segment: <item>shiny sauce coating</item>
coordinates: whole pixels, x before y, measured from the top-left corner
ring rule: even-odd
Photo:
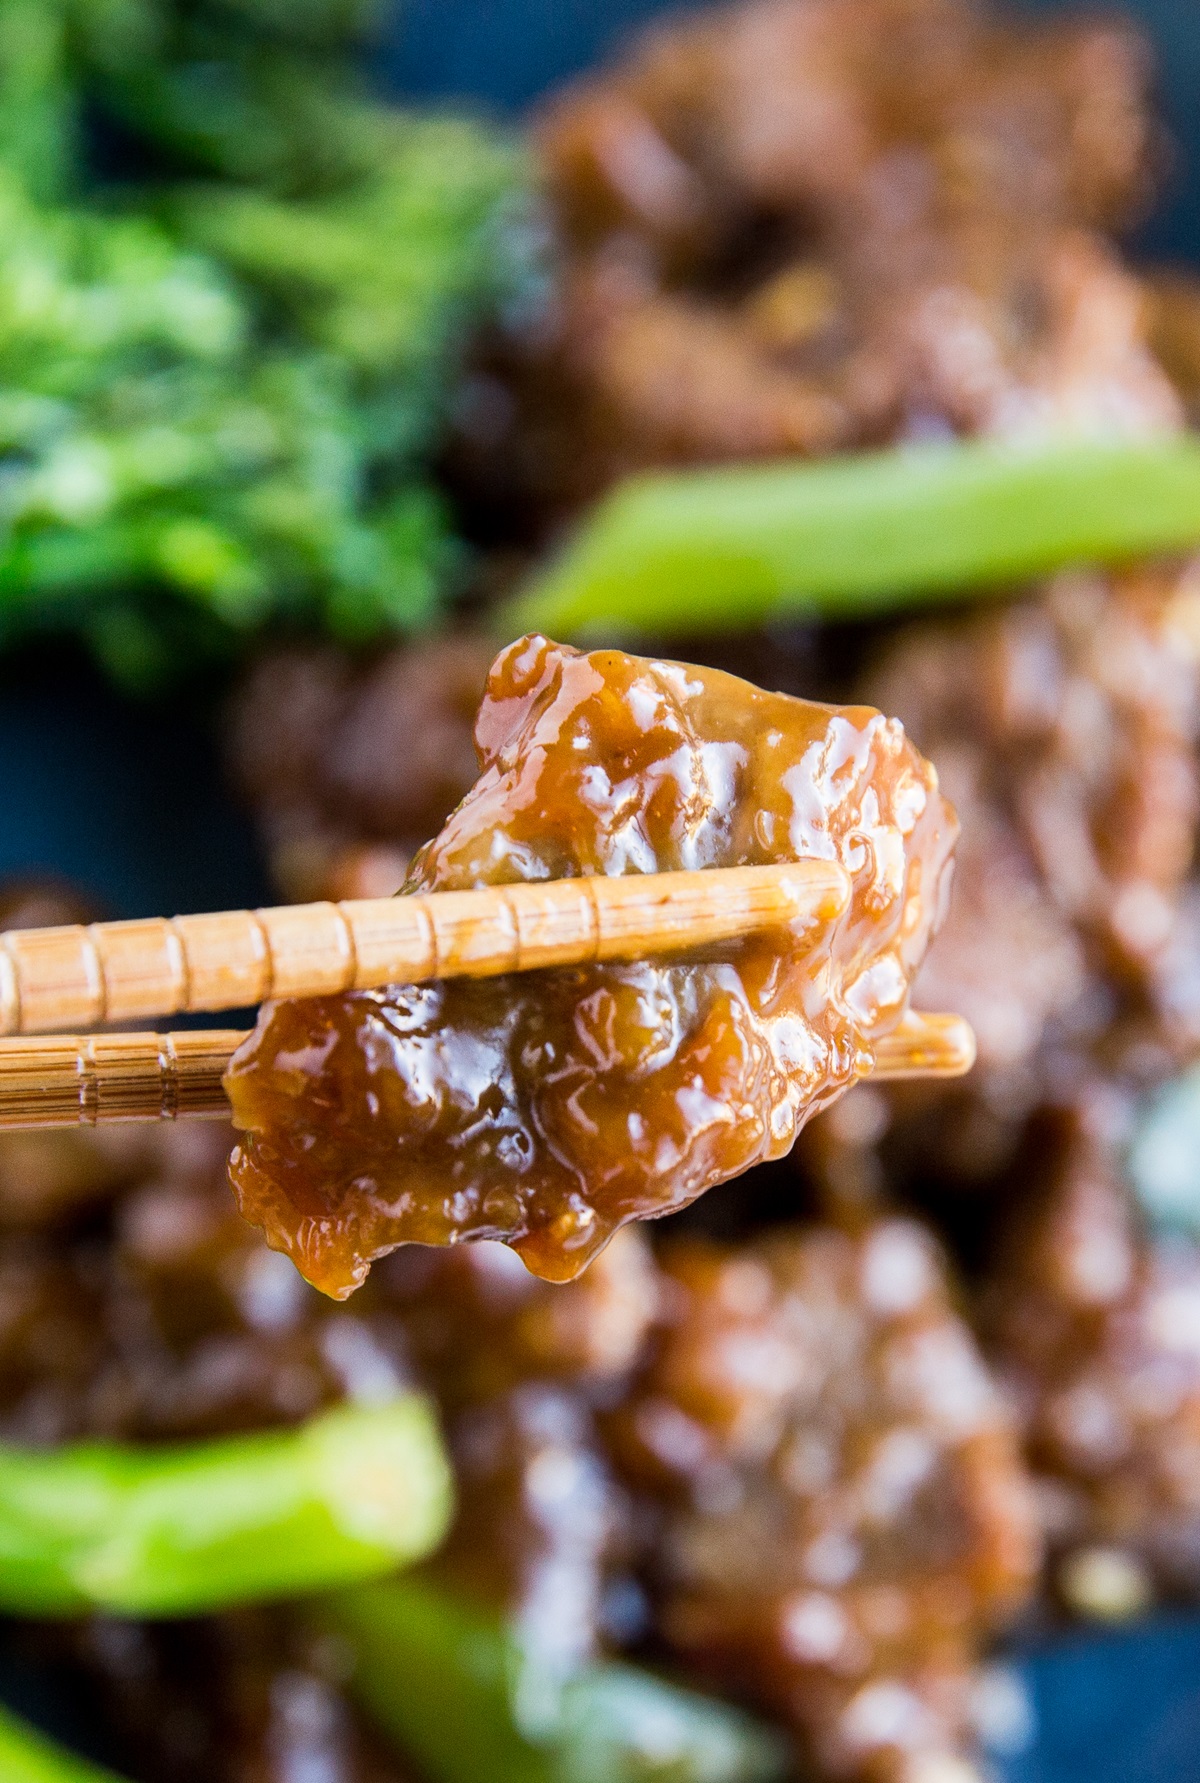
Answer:
[[[402,1243],[492,1238],[512,1244],[532,1272],[554,1281],[574,1278],[628,1220],[670,1213],[715,1184],[788,1150],[805,1120],[871,1068],[873,1041],[895,1026],[947,896],[956,821],[931,769],[895,722],[866,707],[832,708],[761,691],[727,674],[606,651],[583,654],[535,636],[511,644],[494,662],[475,727],[482,776],[436,837],[415,858],[404,892],[454,890],[525,880],[791,862],[808,855],[840,861],[853,880],[848,908],[801,947],[783,930],[692,955],[268,1003],[226,1077],[241,1140],[230,1165],[242,1212],[322,1290],[342,1298],[362,1281],[372,1261]]]

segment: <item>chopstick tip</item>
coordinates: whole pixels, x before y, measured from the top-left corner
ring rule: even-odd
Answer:
[[[975,1064],[977,1055],[976,1037],[970,1024],[961,1016],[948,1013],[931,1013],[909,1010],[895,1030],[875,1043],[875,1065],[871,1075],[884,1079],[917,1078],[953,1079],[967,1074]]]

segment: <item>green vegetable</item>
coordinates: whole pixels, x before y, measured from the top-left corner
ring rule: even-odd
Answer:
[[[789,615],[869,617],[912,601],[954,597],[969,589],[994,588],[1079,560],[1111,561],[1200,542],[1200,443],[1184,438],[1146,444],[1108,445],[1067,441],[1028,449],[985,442],[897,450],[823,462],[746,466],[634,478],[607,496],[562,554],[500,616],[506,636],[536,629],[560,636],[609,627],[661,633],[728,630]]]
[[[182,1446],[136,1448],[110,1443],[88,1443],[47,1452],[0,1448],[0,1608],[20,1613],[55,1614],[93,1608],[133,1615],[187,1614],[373,1578],[431,1551],[445,1531],[451,1495],[450,1476],[431,1411],[423,1400],[412,1396],[377,1408],[338,1408],[297,1429]]]
[[[322,1619],[348,1641],[354,1655],[353,1692],[435,1783],[617,1783],[767,1783],[788,1769],[783,1743],[739,1711],[623,1663],[588,1665],[564,1684],[555,1714],[531,1727],[521,1712],[521,1660],[518,1646],[493,1620],[451,1599],[424,1581],[407,1580],[339,1592],[321,1609]]]
[[[1128,1172],[1139,1202],[1155,1226],[1200,1234],[1200,1065],[1195,1065],[1164,1086],[1149,1100],[1136,1124],[1128,1154]]]
[[[7,1783],[121,1783],[114,1773],[91,1764],[60,1747],[17,1717],[0,1707],[0,1777]]]
[[[228,653],[267,623],[322,627],[351,642],[428,622],[462,570],[463,556],[426,466],[453,395],[461,347],[472,326],[529,286],[532,236],[523,221],[524,163],[510,141],[468,120],[406,115],[372,97],[355,66],[369,9],[339,0],[0,0],[0,644],[27,631],[79,630],[123,681],[149,684],[179,665]],[[84,150],[113,134],[140,181],[114,183]]]

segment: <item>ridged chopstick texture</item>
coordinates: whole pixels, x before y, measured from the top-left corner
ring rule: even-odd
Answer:
[[[959,1015],[909,1010],[893,1032],[881,1037],[875,1044],[875,1067],[872,1075],[877,1078],[892,1079],[929,1077],[952,1078],[966,1074],[973,1067],[976,1057],[976,1039],[970,1024]]]
[[[847,876],[836,862],[808,859],[783,865],[612,877],[580,877],[467,891],[8,932],[0,936],[0,1034],[28,1034],[174,1014],[246,1007],[269,997],[316,996],[452,976],[480,976],[694,948],[774,926],[788,927],[797,937],[840,914],[850,894]]]
[[[0,1129],[51,1128],[192,1117],[229,1118],[230,1109],[222,1079],[231,1059],[248,1034],[235,1029],[158,1033],[0,1038]],[[909,1012],[895,1031],[875,1042],[874,1078],[958,1077],[971,1069],[975,1059],[975,1037],[968,1023],[958,1015]]]
[[[55,1127],[129,1121],[230,1116],[221,1078],[233,1053],[246,1035],[242,1031],[221,1029],[155,1033],[32,1036],[16,1040],[0,1038],[0,1127]]]

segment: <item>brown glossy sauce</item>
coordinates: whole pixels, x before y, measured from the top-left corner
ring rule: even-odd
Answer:
[[[475,726],[482,776],[437,836],[416,858],[404,889],[410,893],[577,875],[639,873],[828,858],[844,864],[854,885],[848,909],[801,953],[782,931],[693,957],[468,980],[266,1005],[226,1080],[242,1139],[230,1166],[243,1213],[319,1287],[341,1298],[361,1282],[372,1260],[402,1243],[497,1238],[513,1245],[532,1272],[557,1281],[575,1277],[627,1220],[665,1214],[760,1160],[785,1153],[805,1120],[870,1069],[872,1040],[895,1025],[946,898],[956,822],[931,769],[897,724],[867,707],[831,708],[763,692],[726,674],[603,651],[586,655],[536,637],[515,642],[494,663]]]
[[[1122,1173],[1120,1154],[1102,1125],[1104,1110],[1081,1104],[1042,1117],[1034,1130],[1032,1181],[1000,1241],[980,1300],[979,1317],[990,1355],[1021,1415],[1026,1452],[1044,1509],[1056,1596],[1074,1614],[1121,1622],[1147,1609],[1154,1600],[1194,1599],[1200,1588],[1200,1504],[1196,1463],[1200,1441],[1200,1250],[1180,1234],[1148,1230]]]
[[[1036,1513],[1010,1415],[952,1301],[952,1289],[935,1243],[917,1222],[886,1218],[865,1224],[856,1236],[829,1226],[792,1226],[732,1247],[694,1238],[662,1246],[661,1325],[648,1364],[609,1419],[609,1439],[620,1469],[664,1508],[650,1569],[658,1631],[691,1670],[741,1690],[792,1726],[822,1777],[901,1783],[979,1778],[967,1761],[976,1662],[984,1642],[1021,1606],[1036,1579],[1040,1553]]]

